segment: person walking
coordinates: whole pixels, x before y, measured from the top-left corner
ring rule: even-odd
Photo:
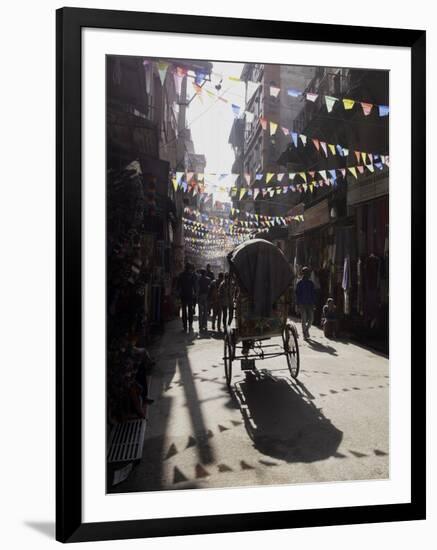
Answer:
[[[215,279],[215,275],[211,268],[211,266],[212,265],[208,264],[206,266],[206,275],[211,281]]]
[[[226,273],[222,282],[220,283],[218,293],[219,291],[219,300],[223,323],[223,330],[226,331],[226,325],[231,323],[233,316],[233,310],[231,294],[231,289],[230,278],[229,273]],[[219,323],[219,331],[220,329],[220,321]]]
[[[198,282],[198,296],[199,318],[199,332],[207,332],[208,307],[208,299],[209,289],[211,282],[211,278],[207,277],[206,270],[202,269],[200,272],[200,276]]]
[[[301,314],[302,330],[304,339],[309,339],[309,330],[312,325],[314,317],[314,311],[316,300],[316,295],[314,283],[310,280],[310,271],[308,267],[302,267],[302,279],[297,283],[296,290],[296,303]]]
[[[220,305],[219,294],[219,287],[225,275],[221,272],[218,274],[218,278],[213,280],[209,288],[208,303],[212,311],[212,330],[215,330],[216,320],[217,322],[217,327],[220,332],[221,324],[221,318],[222,314]]]
[[[193,316],[194,308],[198,292],[198,279],[196,273],[195,275],[193,265],[187,262],[185,266],[185,270],[179,275],[177,287],[180,299],[181,300],[182,314],[183,332],[187,332],[187,327],[191,333],[193,329]]]

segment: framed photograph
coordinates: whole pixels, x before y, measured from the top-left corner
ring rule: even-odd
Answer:
[[[65,8],[57,11],[57,540],[68,542],[425,519],[425,31]]]

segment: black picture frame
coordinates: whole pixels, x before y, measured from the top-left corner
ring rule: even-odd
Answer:
[[[81,32],[83,28],[118,29],[291,40],[328,42],[403,47],[411,48],[412,151],[412,226],[412,320],[425,317],[425,304],[425,179],[425,31],[413,30],[255,20],[88,9],[62,8],[56,13],[57,113],[57,319],[56,446],[56,499],[56,539],[62,542],[69,542],[166,536],[319,526],[400,521],[425,519],[426,510],[425,487],[426,458],[425,451],[425,334],[421,325],[412,322],[411,371],[411,400],[412,405],[411,432],[411,503],[338,508],[232,514],[227,515],[82,523],[82,516],[81,370],[82,338],[82,262],[81,115],[81,75],[82,59]]]

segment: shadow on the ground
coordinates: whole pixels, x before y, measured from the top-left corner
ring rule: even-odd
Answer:
[[[286,378],[275,377],[267,373],[248,373],[245,380],[236,384],[234,388],[235,395],[238,400],[247,431],[257,449],[265,455],[290,462],[312,462],[322,460],[335,455],[343,437],[343,433],[334,426],[311,401],[311,395],[302,383],[292,383]]]
[[[149,396],[156,401],[149,409],[147,429],[144,443],[142,460],[137,463],[128,479],[113,487],[112,482],[114,467],[107,467],[107,491],[111,493],[116,492],[128,492],[161,490],[169,485],[169,481],[164,479],[164,467],[165,461],[184,449],[191,446],[195,447],[199,462],[204,465],[212,464],[215,460],[212,446],[210,442],[210,431],[206,427],[206,422],[201,408],[201,404],[195,384],[195,377],[188,356],[188,349],[200,338],[197,332],[182,333],[179,322],[175,321],[167,324],[158,346],[160,352],[156,359]],[[183,387],[186,402],[190,419],[194,444],[189,441],[178,442],[178,446],[173,444],[168,448],[167,438],[169,417],[173,406],[172,399],[166,392],[172,388],[175,384]],[[182,483],[186,481],[180,472],[174,471],[172,483]],[[124,466],[117,464],[117,468]]]
[[[333,347],[329,345],[325,345],[310,338],[306,340],[307,343],[314,351],[328,353],[332,355],[337,356],[338,355],[337,350]]]

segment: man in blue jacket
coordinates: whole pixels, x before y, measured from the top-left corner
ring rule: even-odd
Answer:
[[[301,314],[302,330],[304,339],[309,339],[309,330],[313,322],[316,299],[315,287],[313,283],[310,279],[310,271],[308,267],[302,267],[302,279],[297,283],[296,290],[296,303]]]

